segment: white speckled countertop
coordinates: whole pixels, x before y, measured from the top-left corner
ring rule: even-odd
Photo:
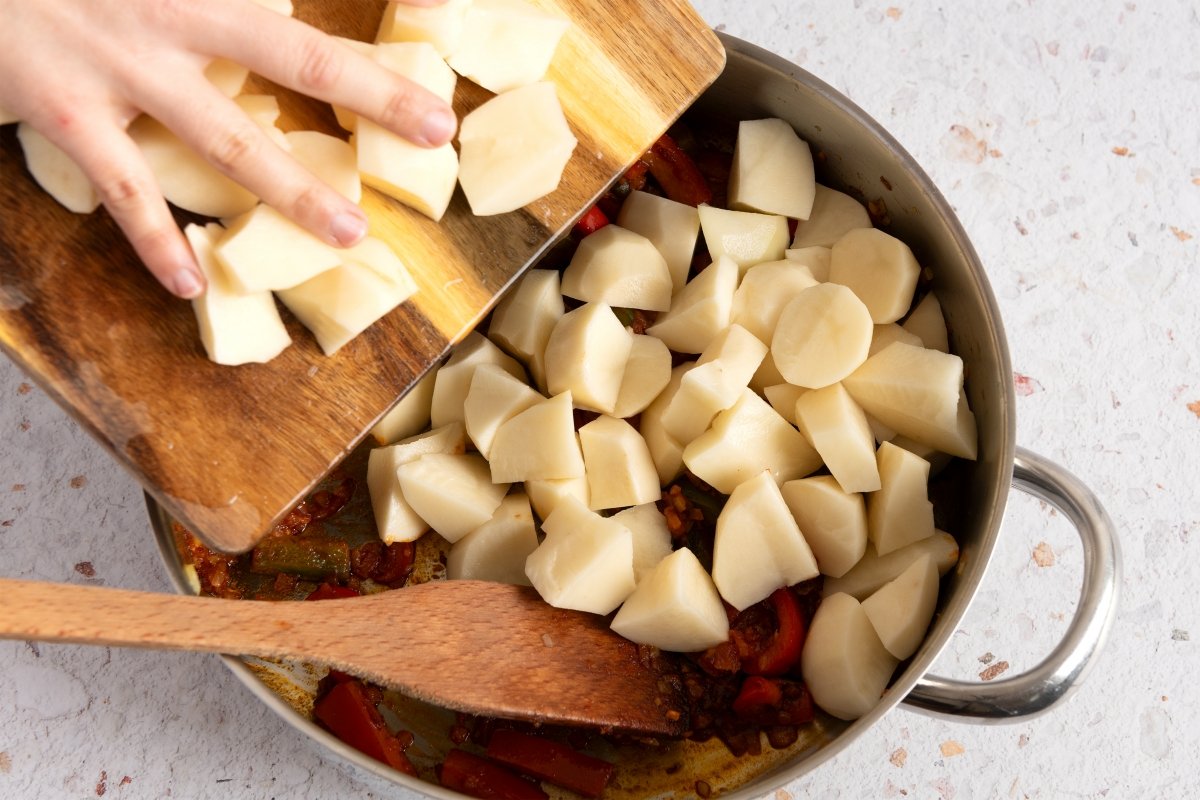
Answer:
[[[1039,719],[990,727],[940,721],[898,708],[840,756],[771,798],[1182,798],[1200,789],[1200,694],[1195,677],[1200,620],[1195,564],[1200,562],[1200,156],[1200,18],[1191,0],[1098,0],[1085,6],[1060,0],[961,0],[939,4],[868,0],[836,2],[696,0],[711,24],[793,60],[845,93],[889,129],[921,163],[953,204],[985,264],[1005,321],[1015,374],[1019,442],[1068,466],[1100,495],[1120,528],[1124,561],[1121,611],[1103,660],[1073,699]],[[261,798],[410,797],[351,779],[260,705],[213,657],[0,642],[0,798]],[[11,363],[0,358],[0,575],[167,591],[137,485]],[[1081,545],[1065,523],[1032,499],[1014,495],[989,577],[936,671],[963,680],[1027,669],[1053,647],[1074,609],[1081,572]]]

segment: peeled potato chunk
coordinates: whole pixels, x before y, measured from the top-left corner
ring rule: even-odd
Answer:
[[[883,586],[862,602],[862,607],[886,649],[897,659],[904,660],[917,651],[932,620],[938,597],[939,577],[937,568],[930,556],[925,554],[896,578]]]
[[[464,404],[464,419],[467,432],[475,446],[484,458],[488,458],[496,432],[502,424],[523,411],[543,401],[544,397],[501,367],[491,364],[481,364],[475,369]]]
[[[398,3],[388,3],[376,35],[376,42],[429,42],[441,57],[446,57],[458,49],[462,38],[465,16],[473,0],[447,0],[440,4],[427,7]]]
[[[978,451],[975,420],[963,393],[963,363],[960,357],[896,341],[872,356],[843,381],[847,390],[869,415],[901,434],[946,453],[974,460]]]
[[[362,182],[394,198],[436,221],[441,219],[452,196],[459,170],[459,158],[450,142],[434,148],[420,147],[369,119],[358,119],[355,128],[355,145],[358,169]],[[452,99],[455,76],[428,42],[405,42],[377,45],[373,56],[380,64],[427,89],[448,102]]]
[[[514,211],[554,191],[577,143],[564,115],[553,83],[541,82],[504,92],[485,102],[463,118],[458,137],[460,148],[459,182],[474,214],[480,217]]]
[[[331,355],[415,293],[417,288],[411,276],[388,245],[381,240],[369,237],[353,247],[341,251],[342,265],[321,273],[299,285],[279,292],[279,298],[314,335],[326,355]]]
[[[740,611],[766,598],[776,589],[816,577],[819,573],[815,558],[783,499],[779,488],[770,473],[763,472],[734,488],[717,519],[713,558],[713,579],[722,597]]]
[[[362,195],[361,180],[359,176],[355,148],[343,140],[317,131],[291,131],[284,134],[291,147],[291,155],[318,178],[329,185],[352,202],[359,203]]]
[[[771,353],[776,367],[788,382],[803,387],[815,389],[836,383],[852,373],[866,360],[873,331],[870,314],[862,302],[846,287],[833,283],[814,285],[800,292],[780,313],[771,342]]]
[[[17,136],[22,148],[28,170],[38,184],[63,207],[75,213],[89,214],[99,206],[100,200],[90,181],[79,166],[47,138],[23,121],[17,128]]]
[[[931,446],[917,442],[905,436],[897,434],[889,440],[892,444],[910,451],[929,462],[931,478],[937,475],[953,460],[953,456],[942,452]],[[967,404],[964,396],[960,401],[960,410]]]
[[[214,243],[223,231],[218,224],[212,223],[206,227],[190,224],[184,232],[208,285],[204,294],[192,301],[200,332],[201,341],[210,360],[222,365],[235,365],[249,363],[265,363],[277,355],[292,342],[283,324],[271,293],[266,291],[242,294],[228,285],[214,255]]]
[[[673,369],[667,385],[641,415],[639,429],[649,448],[661,485],[669,483],[678,476],[683,466],[683,445],[668,433],[662,423],[662,415],[681,385],[682,378],[695,364],[688,363],[680,365]]]
[[[446,567],[447,578],[452,580],[465,579],[481,580],[518,585],[531,585],[525,573],[525,564],[528,556],[539,546],[529,499],[524,493],[516,492],[505,497],[497,508],[491,519],[452,545],[447,556]]]
[[[948,331],[940,303],[933,292],[929,292],[915,307],[903,324],[904,330],[919,337],[925,347],[943,352],[949,353]]]
[[[545,362],[548,391],[553,394],[570,391],[577,406],[607,414],[613,412],[619,394],[626,364],[632,345],[631,338],[607,304],[588,303],[564,315],[556,324],[546,344]]]
[[[712,340],[692,369],[683,378],[678,389],[662,412],[662,425],[681,444],[688,444],[705,431],[716,414],[730,407],[738,400],[767,351],[766,346],[747,330],[733,323]]]
[[[661,489],[652,457],[642,436],[626,421],[605,415],[601,416],[581,427],[578,432],[589,488],[589,508],[596,510],[628,507],[656,501],[661,497]]]
[[[610,223],[582,239],[562,276],[562,295],[588,302],[600,302],[616,307],[660,311],[670,308],[673,289],[672,279],[665,260],[648,238]]]
[[[782,496],[814,554],[822,574],[833,577],[842,576],[858,563],[864,554],[868,543],[867,521],[864,500],[860,493],[846,493],[832,476],[817,476],[785,482],[781,488]]]
[[[849,287],[863,301],[875,323],[895,322],[906,314],[911,304],[920,268],[909,247],[897,238],[875,228],[860,228],[848,232],[832,246],[829,281]]]
[[[599,516],[571,497],[563,499],[542,525],[546,537],[526,561],[526,574],[543,599],[552,606],[606,615],[618,607],[635,588],[632,533],[617,521]]]
[[[628,418],[644,411],[669,383],[672,369],[671,353],[662,341],[649,335],[631,333],[631,346],[624,370],[613,416],[620,418]]]
[[[368,455],[367,486],[378,533],[381,539],[386,543],[415,541],[430,527],[412,508],[403,495],[396,472],[398,467],[430,453],[461,454],[465,452],[466,444],[465,429],[460,421],[403,440],[393,445],[372,449]]]
[[[585,478],[585,469],[581,451],[575,432],[571,392],[565,392],[542,402],[518,414],[500,426],[493,440],[489,461],[493,480],[497,482],[507,482]]]
[[[840,577],[825,579],[821,594],[826,595],[842,592],[863,600],[883,585],[896,577],[922,556],[929,554],[937,566],[940,575],[944,575],[958,562],[959,548],[952,535],[938,530],[934,535],[882,556],[877,555],[873,547],[869,543],[862,559],[849,571]]]
[[[436,370],[431,405],[431,421],[433,426],[439,427],[453,421],[465,421],[464,405],[476,369],[483,364],[493,364],[499,366],[515,378],[524,379],[524,370],[517,361],[504,353],[489,340],[477,332],[472,330],[459,344],[446,362]]]
[[[905,449],[884,441],[876,452],[881,488],[867,497],[867,518],[870,539],[879,555],[884,555],[934,534],[933,506],[928,497],[929,462]]]
[[[811,390],[785,383],[781,383],[763,387],[762,393],[767,401],[778,414],[791,424],[796,425],[796,403],[799,397]]]
[[[796,417],[800,431],[819,454],[843,490],[847,492],[874,492],[880,488],[880,479],[875,454],[874,439],[863,412],[840,383],[805,393],[797,400]]]
[[[878,703],[899,661],[884,646],[858,600],[848,594],[833,594],[823,599],[812,621],[801,657],[801,673],[815,703],[832,716],[845,720],[853,720],[867,713]]]
[[[488,463],[479,455],[432,453],[398,466],[396,472],[404,498],[422,520],[449,542],[454,543],[491,519],[508,489],[508,483],[492,483]]]
[[[669,311],[659,316],[655,324],[645,332],[660,339],[673,351],[683,353],[701,353],[718,333],[729,325],[738,277],[738,265],[729,258],[719,257],[675,294]]]
[[[787,218],[779,215],[723,209],[702,204],[698,209],[702,232],[710,254],[715,261],[725,256],[736,262],[741,273],[754,264],[782,259],[787,245],[788,235]]]
[[[214,251],[231,285],[241,292],[289,289],[299,285],[321,273],[341,265],[343,257],[340,251],[324,243],[269,206],[260,204],[234,221],[217,244]]]
[[[791,246],[792,249],[815,247],[831,247],[849,231],[861,228],[871,228],[872,224],[867,211],[861,203],[847,194],[816,184],[810,215],[798,223]]]
[[[677,292],[686,284],[700,228],[700,219],[695,207],[642,191],[632,191],[622,205],[616,221],[618,225],[641,235],[650,240],[666,262],[672,279],[673,292]]]
[[[436,370],[432,370],[417,382],[400,401],[373,426],[370,433],[374,441],[380,445],[388,445],[420,432],[430,424],[431,414],[431,407]]]
[[[633,556],[635,579],[638,583],[661,561],[672,553],[672,542],[665,516],[658,508],[656,502],[649,502],[622,510],[611,517],[628,528],[633,535]]]
[[[531,269],[520,280],[518,284],[501,298],[493,312],[487,335],[507,352],[520,360],[526,365],[539,388],[546,390],[544,355],[546,344],[555,325],[566,311],[560,290],[560,274],[557,270]]]
[[[874,326],[871,342],[868,352],[868,358],[896,341],[920,347],[924,346],[921,339],[896,323],[885,323]]]
[[[665,558],[642,580],[632,594],[627,598],[611,624],[613,630],[631,641],[675,652],[698,652],[726,641],[729,634],[728,619],[713,581],[690,549],[681,548]]]
[[[809,219],[814,203],[815,180],[812,155],[809,145],[798,136],[789,123],[780,119],[741,120],[735,145],[729,180],[729,206],[735,209],[780,215],[801,220]]]
[[[729,494],[741,483],[766,469],[778,483],[806,476],[821,465],[821,458],[802,435],[748,387],[733,406],[717,415],[710,429],[686,446],[683,452],[683,461],[693,473],[723,493]]]
[[[570,22],[562,16],[549,13],[523,0],[474,0],[466,13],[460,45],[446,59],[454,70],[492,92],[500,93],[541,81],[548,69],[560,39],[570,26]]]
[[[576,478],[560,479],[528,480],[524,482],[524,488],[539,519],[546,519],[563,499],[569,496],[574,498],[586,506],[589,503],[587,477],[582,475]]]
[[[818,284],[809,269],[799,262],[785,259],[781,261],[767,262],[750,267],[745,273],[735,293],[731,315],[732,322],[743,326],[763,342],[771,342],[782,310],[802,291]]]
[[[807,267],[816,281],[821,282],[828,282],[832,249],[828,247],[816,246],[807,246],[796,248],[790,248],[785,251],[785,259],[797,262]]]

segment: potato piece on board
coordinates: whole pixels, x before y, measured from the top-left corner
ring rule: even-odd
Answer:
[[[328,270],[341,266],[343,259],[342,252],[318,239],[271,207],[261,204],[233,221],[215,247],[215,252],[230,285],[245,293],[269,290],[276,291],[293,288]]]
[[[526,561],[526,574],[543,599],[552,606],[606,615],[617,608],[635,588],[632,533],[616,520],[599,516],[569,496],[563,500],[543,523],[545,539]]]
[[[957,356],[896,341],[872,356],[843,381],[844,386],[869,415],[900,434],[949,454],[973,460],[977,452],[976,423],[963,392],[963,361]]]
[[[80,214],[92,213],[100,204],[100,199],[90,181],[79,166],[52,142],[26,123],[22,122],[17,126],[17,136],[22,148],[27,168],[40,187],[67,210]]]
[[[600,302],[614,307],[660,311],[665,311],[670,307],[673,288],[671,276],[666,262],[649,239],[617,225],[609,224],[585,237],[579,244],[562,276],[562,295],[586,302]]]
[[[872,228],[859,228],[847,233],[832,246],[829,282],[847,286],[864,302],[875,323],[893,322],[904,316],[911,306],[920,268],[909,247],[903,242],[880,230]]]
[[[896,578],[883,586],[862,602],[862,606],[885,647],[896,659],[903,660],[911,656],[919,647],[932,620],[938,598],[939,578],[937,568],[929,554],[915,562]]]
[[[570,22],[562,16],[550,13],[522,0],[475,0],[467,10],[458,47],[447,58],[448,64],[458,73],[492,92],[501,93],[541,81],[548,69],[559,41],[570,27]]]
[[[816,476],[785,482],[781,488],[781,493],[815,556],[822,574],[833,577],[844,575],[860,561],[866,550],[868,539],[866,511],[863,496],[858,493],[846,493],[832,476]]]
[[[849,375],[866,360],[874,328],[868,311],[861,301],[846,287],[827,282],[803,290],[781,311],[770,345],[775,365],[787,382],[807,388],[817,389],[836,383]]]
[[[816,704],[831,715],[844,720],[856,719],[871,710],[879,701],[899,661],[884,646],[858,600],[848,594],[835,594],[826,597],[819,606],[810,626],[801,658],[801,672]]]
[[[215,258],[214,242],[224,232],[217,223],[204,227],[189,223],[184,232],[208,285],[206,292],[191,302],[199,327],[201,341],[210,360],[225,365],[266,362],[273,358],[289,345],[291,340],[281,319],[271,293],[266,291],[244,294],[229,286]]]
[[[463,118],[458,137],[460,149],[459,182],[474,214],[484,216],[511,212],[553,192],[558,186],[563,172],[577,144],[562,110],[554,84],[541,82],[504,92],[482,104]]]
[[[696,208],[670,199],[640,191],[632,191],[621,206],[616,222],[622,227],[640,234],[650,240],[665,260],[672,278],[673,292],[677,292],[686,284],[700,229],[700,219]]]
[[[734,296],[738,281],[738,266],[730,258],[720,257],[698,274],[674,296],[670,309],[645,331],[660,339],[674,352],[700,354],[718,333],[730,324]]]
[[[738,264],[739,274],[744,273],[747,268],[755,264],[782,259],[787,246],[788,234],[787,218],[779,215],[723,209],[702,204],[698,209],[702,233],[711,257],[718,261],[723,255]]]
[[[819,574],[817,562],[788,508],[773,477],[765,471],[734,488],[718,517],[714,545],[712,576],[721,596],[739,611],[764,599],[777,589],[807,580]]]
[[[660,562],[641,582],[624,603],[611,624],[612,629],[622,636],[635,642],[674,652],[698,652],[726,641],[729,634],[728,618],[714,582],[689,548],[681,548]]]
[[[458,50],[462,37],[466,13],[473,0],[446,0],[440,4],[426,7],[406,4],[402,2],[388,3],[376,35],[376,42],[429,42],[441,57],[446,57]]]
[[[361,202],[362,192],[361,180],[358,171],[355,148],[344,140],[316,131],[289,131],[284,135],[291,147],[290,153],[303,166],[352,202]]]
[[[631,337],[607,304],[588,303],[564,315],[556,324],[546,344],[545,363],[548,390],[552,395],[570,391],[577,406],[609,415],[614,409],[619,395],[627,360],[632,347]]]
[[[808,219],[813,209],[815,186],[813,159],[809,145],[799,137],[789,123],[780,119],[741,120],[735,145],[729,181],[729,208],[779,215],[800,220]]]
[[[779,483],[805,476],[821,466],[821,458],[803,436],[748,387],[732,407],[718,414],[709,430],[685,447],[682,460],[694,474],[724,494],[729,494],[740,484],[765,470]]]
[[[934,534],[933,505],[928,499],[929,462],[909,451],[884,441],[876,452],[881,488],[867,497],[867,512],[869,535],[877,553],[884,555]]]
[[[575,431],[572,398],[570,392],[565,392],[542,402],[520,413],[500,426],[493,440],[490,463],[492,479],[497,482],[507,482],[585,478],[584,462]]]
[[[539,544],[528,497],[524,493],[516,492],[505,497],[490,519],[454,544],[447,555],[446,572],[448,579],[472,579],[520,585],[531,585],[525,573],[525,562]]]
[[[598,510],[629,507],[654,502],[661,497],[661,489],[653,460],[643,437],[626,421],[605,415],[601,416],[580,428],[578,433],[589,487],[589,509]]]
[[[393,445],[372,449],[368,454],[367,486],[378,533],[381,539],[386,543],[415,541],[430,527],[412,508],[403,495],[396,472],[399,466],[431,453],[462,454],[466,448],[465,429],[461,422],[455,422],[403,440]]]
[[[874,492],[880,488],[880,479],[875,454],[875,441],[862,410],[840,383],[805,393],[797,400],[796,417],[800,431],[817,452],[845,492]]]
[[[811,212],[808,218],[799,222],[790,249],[813,247],[831,247],[849,231],[861,228],[871,228],[872,224],[866,209],[860,202],[848,195],[821,185],[816,184]]]

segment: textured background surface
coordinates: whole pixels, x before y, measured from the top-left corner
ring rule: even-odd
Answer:
[[[1085,10],[1064,0],[967,1],[933,4],[862,0],[833,3],[697,1],[710,23],[792,59],[845,93],[888,128],[927,170],[955,207],[986,265],[1006,323],[1018,398],[1018,442],[1068,465],[1102,497],[1121,530],[1124,567],[1122,608],[1103,661],[1068,704],[1037,720],[990,728],[945,722],[897,709],[839,757],[769,798],[1175,798],[1200,790],[1197,661],[1200,601],[1194,587],[1200,541],[1200,326],[1200,124],[1199,17],[1189,0],[1096,1]],[[354,781],[263,708],[211,657],[0,642],[0,798],[407,797]],[[78,428],[7,361],[0,361],[0,575],[167,591],[150,538],[139,491]],[[1081,571],[1080,545],[1065,523],[1035,501],[1014,495],[990,574],[937,671],[952,677],[1012,674],[1035,663],[1054,646],[1074,608]]]

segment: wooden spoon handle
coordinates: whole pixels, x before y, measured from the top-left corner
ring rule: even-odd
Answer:
[[[294,603],[234,602],[217,599],[12,579],[0,579],[0,638],[215,652],[267,656],[288,656],[294,651]]]

